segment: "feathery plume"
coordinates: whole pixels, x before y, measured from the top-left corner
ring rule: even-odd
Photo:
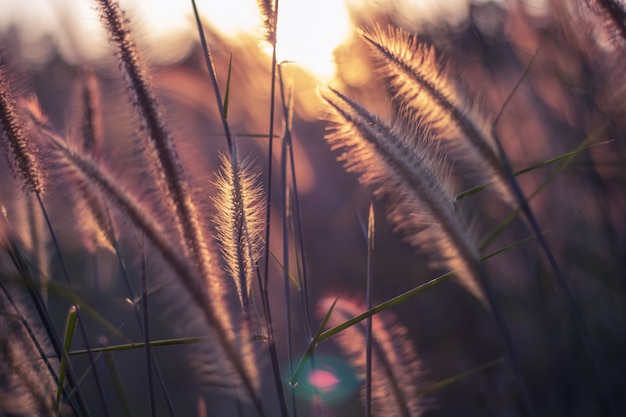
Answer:
[[[592,11],[600,18],[615,44],[623,46],[626,41],[626,7],[623,2],[615,0],[585,0],[585,2]]]
[[[248,299],[256,266],[261,257],[262,235],[264,228],[264,209],[263,192],[258,182],[259,173],[254,168],[249,160],[240,160],[235,146],[230,157],[220,155],[222,167],[215,183],[218,193],[215,202],[217,213],[215,221],[217,228],[217,235],[226,263],[227,271],[235,283],[243,309],[248,310]]]
[[[456,208],[450,188],[446,183],[447,175],[438,155],[438,149],[428,137],[432,133],[418,123],[416,139],[408,140],[404,137],[408,132],[398,131],[390,127],[382,120],[336,90],[330,89],[321,95],[330,108],[329,120],[333,123],[334,131],[328,133],[325,137],[333,149],[342,148],[345,152],[340,158],[345,161],[347,170],[359,173],[362,184],[375,187],[375,195],[385,194],[390,200],[389,218],[396,227],[404,232],[407,240],[412,246],[426,249],[454,270],[464,286],[483,301],[484,297],[479,284],[478,267],[480,260],[478,247]]]
[[[55,416],[54,403],[55,382],[42,357],[43,353],[33,338],[37,336],[26,325],[25,319],[22,315],[23,308],[12,300],[5,292],[7,288],[3,286],[0,296],[0,380],[2,380],[2,386],[0,390],[0,415],[31,416]]]
[[[127,79],[129,93],[144,129],[147,133],[149,145],[153,152],[152,160],[157,166],[157,172],[160,187],[166,191],[169,209],[175,219],[183,246],[194,261],[197,268],[205,282],[204,289],[198,288],[198,283],[193,281],[187,273],[182,275],[184,285],[206,316],[207,320],[214,328],[225,353],[241,378],[246,394],[260,412],[261,406],[256,393],[259,385],[256,369],[247,368],[236,348],[236,338],[233,330],[232,319],[222,294],[223,278],[217,260],[216,250],[204,234],[205,230],[192,197],[193,193],[186,180],[184,170],[175,148],[173,140],[162,119],[160,109],[150,86],[144,65],[141,61],[123,13],[115,0],[97,0],[99,12],[112,41],[117,48],[118,59]],[[115,193],[107,192],[115,198]],[[248,340],[241,343],[252,343]]]
[[[260,409],[256,393],[259,385],[256,369],[250,369],[246,366],[247,362],[240,353],[245,349],[238,350],[235,336],[222,292],[219,286],[211,288],[203,282],[203,277],[194,266],[188,262],[170,242],[167,235],[148,208],[135,199],[116,178],[102,166],[65,143],[50,132],[44,132],[55,149],[58,160],[77,179],[93,186],[99,187],[108,200],[125,213],[137,228],[143,231],[148,239],[174,271],[180,283],[213,330],[226,359],[232,366],[233,370],[240,380],[246,395]]]
[[[383,193],[390,198],[391,208],[388,215],[391,221],[408,235],[408,241],[414,245],[439,250],[438,254],[449,267],[454,270],[466,287],[493,310],[501,332],[523,396],[528,415],[534,415],[509,328],[495,299],[476,244],[462,222],[451,195],[431,167],[438,164],[436,154],[428,147],[433,141],[427,137],[430,133],[420,125],[417,119],[413,124],[418,135],[411,141],[401,139],[407,132],[393,130],[381,120],[356,103],[337,91],[330,89],[329,93],[321,95],[329,106],[331,112],[329,118],[336,130],[325,137],[333,148],[343,147],[345,151],[343,158],[348,169],[359,173],[363,184],[377,186],[377,194]]]
[[[176,222],[184,247],[193,255],[203,276],[209,279],[214,273],[216,263],[209,252],[196,206],[192,200],[192,195],[170,133],[164,123],[158,103],[152,91],[144,65],[141,60],[123,12],[115,0],[97,0],[99,12],[113,44],[117,47],[117,56],[128,83],[128,90],[143,127],[147,134],[149,146],[153,153],[152,162],[156,164],[159,184],[167,193],[167,205]]]
[[[265,40],[271,44],[275,43],[276,37],[276,33],[275,23],[276,15],[274,1],[272,0],[257,0],[257,2],[263,21]]]
[[[375,52],[381,63],[380,70],[388,81],[390,93],[396,106],[410,118],[418,116],[438,130],[438,137],[450,138],[446,145],[453,149],[460,148],[471,152],[456,152],[460,157],[469,163],[488,167],[491,174],[489,179],[495,183],[497,191],[507,203],[512,204],[516,201],[509,185],[508,175],[498,153],[497,145],[491,131],[490,123],[477,108],[477,104],[471,102],[466,94],[462,94],[454,84],[445,67],[439,64],[434,48],[418,41],[415,37],[399,29],[390,27],[387,34],[378,26],[370,32],[361,31],[361,36]],[[463,141],[455,140],[464,137]]]
[[[0,68],[0,142],[4,149],[5,155],[16,177],[20,177],[23,183],[24,189],[41,195],[44,191],[44,179],[40,167],[40,163],[36,155],[36,149],[32,141],[31,133],[27,128],[22,116],[19,112],[4,71]]]
[[[421,415],[425,407],[423,401],[416,395],[419,389],[419,379],[421,375],[421,365],[414,348],[407,336],[407,329],[391,318],[389,312],[382,312],[372,316],[372,415],[379,416],[391,416],[414,417]],[[365,322],[360,322],[336,334],[337,342],[345,352],[353,366],[364,375],[366,367],[366,357],[364,347],[366,343],[366,329]],[[353,301],[338,298],[328,323],[331,326],[336,326],[364,312],[366,307]],[[334,296],[322,299],[318,305],[318,310],[321,314],[325,314],[335,300]]]

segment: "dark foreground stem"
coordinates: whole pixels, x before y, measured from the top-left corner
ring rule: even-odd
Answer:
[[[88,357],[94,374],[94,378],[99,396],[103,412],[106,417],[109,416],[108,408],[102,385],[99,376],[88,338],[79,309],[77,309],[76,313],[79,325],[81,337],[88,352]],[[66,281],[71,289],[72,287],[69,277],[69,273],[58,242],[49,217],[40,193],[36,192],[35,194],[43,214],[58,258]],[[74,389],[78,389],[77,385]]]
[[[617,411],[607,383],[599,362],[597,354],[593,346],[580,309],[575,300],[570,285],[562,272],[546,239],[540,228],[539,224],[522,191],[512,170],[507,156],[498,137],[494,130],[493,135],[508,181],[523,214],[547,258],[555,277],[565,296],[575,323],[584,350],[590,362],[593,374],[602,396],[609,415],[613,417],[618,417]]]

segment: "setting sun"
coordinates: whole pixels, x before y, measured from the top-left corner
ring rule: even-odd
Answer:
[[[351,25],[346,6],[343,1],[329,0],[320,0],[313,2],[305,2],[294,0],[283,0],[279,2],[278,17],[278,31],[277,56],[279,61],[291,61],[300,65],[322,80],[329,80],[333,75],[335,70],[333,56],[333,50],[349,36]],[[249,35],[262,35],[262,21],[256,0],[235,0],[227,2],[218,2],[203,0],[197,0],[197,5],[202,16],[224,35],[234,37],[244,34]],[[149,26],[149,31],[155,38],[163,38],[174,32],[193,30],[191,2],[157,2],[142,0],[133,3],[142,19],[142,24]]]
[[[279,1],[277,54],[279,61],[292,61],[302,66],[322,80],[329,80],[334,74],[333,50],[346,39],[350,32],[350,21],[345,2],[332,0],[320,0],[313,2],[304,2],[293,0]],[[108,54],[108,47],[96,15],[89,2],[74,0],[63,0],[56,4],[38,0],[33,0],[30,8],[8,0],[0,0],[0,29],[15,24],[36,53],[38,45],[47,38],[54,39],[63,53],[72,61],[91,60]],[[169,1],[124,0],[119,1],[145,38],[150,49],[158,49],[157,58],[162,61],[175,61],[188,49],[184,47],[196,36],[191,1]],[[230,37],[242,35],[262,36],[262,22],[257,2],[253,0],[236,0],[225,2],[198,0],[196,4],[203,18],[224,35]]]
[[[277,56],[279,61],[291,61],[302,66],[322,80],[329,80],[335,72],[333,52],[349,35],[351,27],[349,16],[344,1],[322,0],[314,2],[304,2],[293,0],[284,0],[279,2]],[[201,14],[225,36],[236,36],[240,34],[260,34],[262,24],[257,2],[253,0],[238,0],[220,3],[205,1],[198,1]],[[171,13],[176,12],[169,7],[158,10],[145,2],[146,7],[151,8],[151,18],[155,24],[154,30],[164,30],[171,23]],[[191,12],[190,4],[181,3],[182,13],[188,16]]]

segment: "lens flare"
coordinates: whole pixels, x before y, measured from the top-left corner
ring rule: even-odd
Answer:
[[[340,382],[340,380],[334,373],[332,369],[328,370],[322,369],[315,369],[310,372],[308,376],[308,383],[322,393],[327,393],[331,392],[336,389]]]
[[[294,392],[298,397],[312,402],[321,400],[325,404],[331,404],[342,400],[350,396],[358,389],[362,382],[357,376],[353,367],[342,358],[328,355],[316,355],[313,360],[309,359],[301,376],[299,381],[294,387]],[[293,363],[292,370],[298,366],[298,360]],[[291,377],[288,375],[284,375],[284,380],[288,381]]]

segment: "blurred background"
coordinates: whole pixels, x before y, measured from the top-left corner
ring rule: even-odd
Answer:
[[[530,202],[574,293],[597,354],[608,394],[618,415],[626,415],[626,184],[625,39],[586,2],[504,0],[500,1],[360,0],[283,1],[279,5],[278,54],[284,81],[294,92],[293,143],[311,305],[328,294],[359,300],[364,298],[367,248],[362,226],[372,195],[347,173],[323,139],[326,127],[316,89],[327,82],[376,110],[385,111],[384,83],[376,73],[368,50],[352,29],[389,24],[403,28],[435,46],[441,58],[491,119],[502,112],[496,128],[515,171],[575,150],[586,140],[602,144],[584,151],[562,169],[556,163],[518,176],[527,197],[548,180],[548,184]],[[137,133],[121,76],[92,2],[75,0],[0,0],[0,63],[10,74],[20,96],[36,95],[54,130],[69,137],[77,132],[78,92],[87,67],[93,70],[100,84],[106,160],[117,172],[132,172]],[[490,259],[486,264],[514,336],[538,416],[594,416],[609,415],[564,297],[538,245],[531,241]],[[218,153],[228,150],[193,21],[190,1],[120,1],[130,20],[137,40],[191,181],[205,201],[210,219],[212,186],[219,164]],[[255,0],[219,2],[198,1],[222,90],[232,55],[232,73],[228,118],[243,154],[258,161],[267,188],[267,139],[248,135],[267,135],[270,115],[271,51],[262,39],[261,20]],[[393,308],[391,313],[406,329],[421,362],[423,388],[504,356],[504,350],[492,315],[452,279]],[[87,251],[69,211],[62,178],[51,177],[46,203],[81,296],[111,322],[123,327],[126,335],[141,341],[114,254],[103,249]],[[424,416],[523,416],[515,378],[508,365],[501,363],[426,395]],[[376,246],[373,258],[374,301],[378,304],[446,272],[428,268],[428,259],[409,248],[385,221],[385,201],[376,202]],[[203,415],[197,398],[204,397],[208,410],[205,415],[235,415],[233,402],[205,391],[192,377],[188,348],[168,347],[155,350],[178,415]],[[295,352],[303,352],[308,344],[305,326],[296,325],[286,332],[282,272],[273,262],[270,281],[279,355],[287,367],[286,334],[291,334]],[[149,415],[142,352],[127,351],[115,355],[135,416]],[[473,214],[477,233],[485,235],[509,214],[509,209],[485,191],[463,202]],[[300,396],[299,415],[362,415],[358,390],[352,386],[343,397],[324,405]],[[173,337],[176,327],[166,298],[155,289],[154,339]],[[19,216],[20,194],[5,163],[0,164],[0,202]],[[280,258],[283,200],[278,186],[273,188],[271,249]],[[520,220],[508,227],[484,253],[490,253],[531,234]],[[49,305],[59,323],[63,323],[69,301],[52,297]],[[345,361],[339,346],[330,340],[319,346],[319,353]],[[295,324],[304,320],[297,292],[290,290]],[[277,92],[275,124],[278,136],[283,133],[282,100]],[[90,336],[95,341],[107,333],[93,322]],[[128,248],[129,269],[139,271],[139,261]],[[281,145],[276,141],[273,166],[280,167]],[[263,385],[267,399],[275,395],[269,378]],[[122,408],[111,393],[113,416]],[[271,181],[279,185],[282,176],[276,167]],[[269,359],[262,359],[264,375],[269,375]],[[90,396],[94,383],[87,378],[84,383]],[[141,189],[141,181],[129,179],[133,186]],[[3,259],[2,272],[11,268]],[[328,369],[340,369],[333,361]]]

